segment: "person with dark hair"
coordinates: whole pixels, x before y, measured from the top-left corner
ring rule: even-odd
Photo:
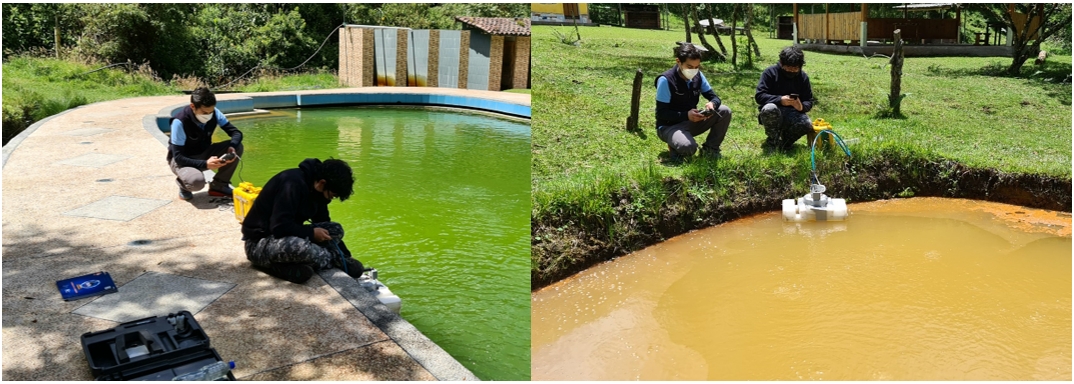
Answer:
[[[209,196],[231,197],[233,190],[229,183],[236,167],[236,160],[243,154],[242,133],[228,121],[222,112],[215,108],[217,102],[214,94],[207,87],[199,87],[191,93],[191,103],[189,108],[184,108],[171,119],[171,134],[167,158],[172,172],[176,175],[180,199],[191,200],[194,192],[204,188],[206,181],[203,171],[207,169],[217,171],[209,187]],[[212,143],[212,136],[218,125],[231,137],[230,141]],[[220,159],[225,153],[236,156],[228,160]]]
[[[701,53],[692,43],[684,43],[676,51],[675,65],[655,79],[656,93],[656,122],[657,136],[668,145],[669,153],[673,159],[692,156],[696,153],[698,146],[695,137],[711,130],[702,146],[702,155],[716,158],[720,157],[720,147],[724,139],[732,117],[731,109],[722,103],[700,70],[701,62]],[[704,96],[709,101],[700,112],[697,108],[700,96]]]
[[[244,250],[253,267],[275,277],[299,284],[311,278],[315,271],[337,267],[356,279],[362,274],[364,266],[354,258],[342,240],[344,233],[342,226],[330,219],[328,205],[332,199],[347,200],[353,193],[354,176],[350,167],[345,161],[336,159],[319,160],[314,158],[308,158],[301,162],[298,168],[284,170],[269,179],[254,202],[243,222],[241,231],[245,242]]]
[[[766,140],[761,147],[767,152],[778,150],[786,151],[791,149],[795,141],[812,131],[812,122],[807,114],[812,108],[815,102],[809,78],[802,68],[805,64],[804,53],[799,47],[791,46],[783,49],[779,54],[779,62],[763,71],[756,89],[755,100],[759,109],[758,121],[765,128]]]

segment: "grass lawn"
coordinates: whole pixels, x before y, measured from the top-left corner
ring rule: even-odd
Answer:
[[[762,70],[777,61],[778,51],[791,42],[764,38],[767,33],[757,33],[762,56],[753,67],[742,65],[745,56],[740,53],[738,70],[729,63],[703,62],[702,71],[724,103],[734,111],[733,119],[722,147],[724,158],[718,161],[698,160],[681,165],[665,164],[666,146],[654,133],[655,76],[673,66],[672,46],[685,37],[682,31],[652,31],[603,26],[580,28],[581,46],[562,44],[552,30],[566,31],[566,27],[536,26],[532,28],[533,86],[532,172],[534,245],[553,250],[545,254],[534,251],[533,267],[542,274],[579,260],[550,260],[564,244],[551,244],[543,226],[553,226],[552,232],[576,232],[569,248],[616,247],[619,254],[638,246],[616,242],[632,229],[667,215],[667,194],[685,193],[701,204],[716,204],[770,188],[805,194],[810,155],[802,139],[793,153],[768,156],[760,154],[764,133],[756,118],[755,88]],[[901,91],[906,94],[900,118],[887,117],[887,96],[890,90],[890,69],[885,58],[806,52],[805,72],[809,73],[817,102],[809,116],[826,119],[843,138],[850,140],[856,161],[881,162],[941,159],[973,169],[1071,179],[1071,84],[1062,82],[1071,72],[1071,55],[1053,55],[1042,69],[1027,63],[1020,78],[999,75],[1010,62],[1009,58],[965,58],[961,57],[905,58]],[[634,72],[639,68],[644,72],[638,133],[625,130]],[[833,152],[817,157],[822,182],[850,174],[842,156]],[[682,191],[668,191],[668,180],[679,180]],[[588,235],[599,239],[598,244],[581,244]],[[730,51],[730,39],[724,35],[724,43]]]
[[[129,71],[121,66],[90,72],[102,66],[57,59],[23,56],[13,56],[4,61],[2,70],[3,112],[3,144],[35,122],[68,109],[91,103],[130,97],[178,94],[193,87],[195,80],[185,79],[182,84],[160,81],[146,69]],[[232,89],[243,92],[255,92],[333,88],[339,87],[337,75],[327,72],[308,73],[283,76],[269,76],[246,80]]]
[[[3,124],[3,140],[4,144],[31,124],[46,117],[80,105],[126,97],[174,94],[180,91],[143,73],[129,73],[121,66],[88,73],[100,67],[57,59],[16,56],[4,61],[2,68]]]

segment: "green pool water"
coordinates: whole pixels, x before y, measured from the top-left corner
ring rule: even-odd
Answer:
[[[332,219],[345,226],[345,243],[364,264],[378,268],[382,281],[403,300],[402,316],[483,380],[528,380],[530,376],[529,236],[530,194],[530,127],[524,123],[481,115],[412,108],[359,107],[277,110],[268,115],[231,119],[244,134],[245,157],[232,182],[237,185],[241,179],[261,186],[278,171],[296,167],[304,158],[340,158],[350,163],[356,179],[354,196],[345,202],[334,201],[329,206]]]

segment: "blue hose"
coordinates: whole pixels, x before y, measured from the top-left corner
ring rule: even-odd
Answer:
[[[826,129],[817,133],[813,140],[811,147],[811,152],[812,182],[815,184],[820,184],[816,173],[815,150],[817,140],[825,133],[831,134],[835,138],[836,142],[844,151],[848,157],[851,157],[851,153],[848,147],[840,136],[830,129]]]

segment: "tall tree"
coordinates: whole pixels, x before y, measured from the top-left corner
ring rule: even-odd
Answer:
[[[1046,4],[1037,3],[1033,4],[966,4],[967,9],[979,11],[988,21],[1003,23],[1008,30],[1015,31],[1011,40],[1012,52],[1012,63],[1007,69],[1007,73],[1011,75],[1019,74],[1023,65],[1029,58],[1037,56],[1042,42],[1062,30],[1071,28],[1072,16],[1070,3],[1052,3]]]
[[[721,55],[726,59],[727,54],[727,50],[724,45],[718,29],[715,23],[715,19],[713,16],[715,5],[710,4],[705,8],[708,12],[709,22],[709,29],[715,38],[718,46],[719,46]]]
[[[704,47],[708,50],[710,56],[715,55],[718,57],[722,56],[715,49],[707,40],[705,36],[704,29],[701,29],[698,34],[699,39]],[[691,5],[690,7],[693,14],[695,21],[696,19],[700,25],[700,19],[698,16],[697,8],[695,5]]]
[[[737,37],[736,33],[737,21],[737,16],[740,5],[741,4],[735,3],[732,12],[731,36],[732,50],[732,64],[737,70],[737,57],[738,53],[737,46]]]
[[[754,52],[758,59],[762,56],[758,45],[753,37],[751,30],[752,30],[753,12],[753,4],[747,2],[745,11],[746,13],[746,17],[744,25],[744,31],[747,37],[748,44],[752,47]],[[750,60],[752,61],[752,57]]]
[[[683,17],[685,28],[686,40],[687,44],[692,42],[692,37],[690,21],[689,22],[688,8],[686,4],[680,4],[680,9]]]

